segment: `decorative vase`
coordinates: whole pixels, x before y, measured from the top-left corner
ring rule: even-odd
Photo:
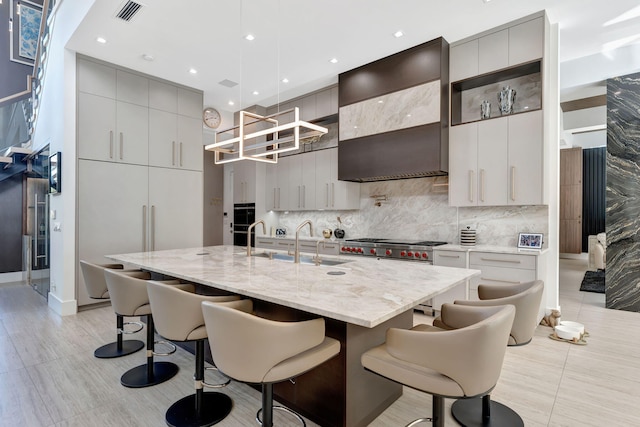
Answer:
[[[516,90],[509,87],[511,86],[506,86],[498,93],[498,97],[500,113],[504,115],[513,113],[513,111],[516,95]]]
[[[482,120],[490,118],[491,114],[491,104],[488,100],[484,100],[481,104],[481,118]]]

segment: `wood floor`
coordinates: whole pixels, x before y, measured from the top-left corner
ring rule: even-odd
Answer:
[[[48,309],[45,300],[28,286],[21,284],[0,284],[0,426],[163,426],[166,407],[183,396],[192,393],[193,356],[181,350],[172,356],[158,359],[175,361],[181,369],[176,377],[164,384],[144,389],[126,389],[119,384],[119,376],[129,368],[144,363],[144,352],[113,360],[101,360],[93,358],[93,349],[114,339],[115,318],[110,306],[61,318]],[[523,417],[526,426],[639,426],[640,420],[640,314],[604,309],[604,295],[579,292],[580,281],[587,267],[586,260],[561,260],[560,297],[563,319],[581,321],[589,332],[588,345],[580,346],[549,340],[550,329],[539,326],[532,342],[525,346],[508,348],[500,380],[492,395],[493,399],[511,407]],[[402,426],[414,419],[430,415],[431,397],[406,388],[404,395],[370,425],[375,427]],[[246,385],[233,382],[223,391],[234,399],[234,410],[219,426],[253,426],[255,412],[260,406],[260,394]],[[276,426],[298,426],[296,422],[276,412]],[[415,322],[430,323],[432,318],[416,314]],[[447,400],[447,425],[458,425],[450,417],[448,410],[452,402]],[[138,339],[144,340],[143,333],[138,333]]]

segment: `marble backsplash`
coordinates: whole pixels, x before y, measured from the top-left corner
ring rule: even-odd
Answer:
[[[296,227],[306,219],[312,220],[315,236],[321,236],[324,228],[334,229],[338,227],[338,216],[342,221],[342,227],[346,233],[345,238],[373,237],[378,238],[394,238],[412,240],[436,240],[459,244],[460,229],[470,227],[477,230],[477,245],[516,246],[518,232],[534,232],[548,235],[548,206],[538,206],[466,207],[462,208],[450,207],[448,203],[448,189],[446,176],[425,178],[365,183],[361,184],[361,202],[359,211],[317,211],[278,213],[270,213],[274,216],[270,222],[286,228],[289,235],[294,234]],[[378,204],[373,196],[386,196],[387,200]],[[302,235],[307,236],[308,232],[304,230]]]

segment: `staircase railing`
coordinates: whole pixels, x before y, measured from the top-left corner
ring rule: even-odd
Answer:
[[[45,67],[50,36],[55,17],[55,8],[59,6],[62,0],[43,0],[39,34],[32,74],[27,76],[27,82],[25,90],[0,99],[0,152],[3,152],[6,148],[18,145],[25,148],[31,146],[31,135],[33,134],[37,118],[40,96],[42,89],[42,82],[44,78],[46,67]]]

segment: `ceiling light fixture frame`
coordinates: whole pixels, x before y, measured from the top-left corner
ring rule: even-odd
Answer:
[[[300,149],[300,143],[306,140],[314,140],[327,133],[327,128],[301,120],[298,106],[291,109],[281,111],[271,115],[263,116],[243,110],[239,112],[239,124],[230,128],[216,132],[214,144],[205,145],[206,150],[215,152],[215,164],[221,164],[244,160],[269,163],[277,163],[279,154]],[[294,120],[288,123],[281,124],[277,117],[281,116],[293,112]],[[247,126],[258,125],[259,123],[270,127],[253,131],[247,131]],[[224,139],[231,132],[233,137]],[[285,133],[284,137],[280,137],[280,133]]]

